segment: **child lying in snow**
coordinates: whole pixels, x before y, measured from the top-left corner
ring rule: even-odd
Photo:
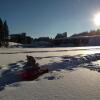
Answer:
[[[34,57],[32,56],[28,56],[27,54],[26,58],[27,56],[27,61],[25,66],[24,67],[25,70],[29,71],[34,70],[35,71],[41,68],[39,66],[37,62],[36,64],[36,61]]]
[[[38,64],[37,62],[36,64],[36,61],[34,57],[26,55],[28,56],[26,56],[27,58],[27,62],[25,66],[22,68],[24,68],[23,72],[22,72],[19,74],[22,79],[25,80],[33,80],[37,78],[41,75],[48,72],[48,69],[46,68],[40,68]]]

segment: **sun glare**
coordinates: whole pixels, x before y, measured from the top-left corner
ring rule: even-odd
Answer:
[[[100,26],[100,13],[98,13],[94,15],[94,23],[98,26]]]

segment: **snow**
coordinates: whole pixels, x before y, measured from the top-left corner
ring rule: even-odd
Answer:
[[[22,44],[13,42],[9,42],[9,47],[11,48],[22,47]]]
[[[0,51],[0,100],[50,100],[100,100],[100,72],[100,47],[73,47],[71,48],[33,48],[35,49],[29,48],[7,48],[9,49],[1,48]],[[35,57],[36,61],[39,63],[40,67],[46,67],[49,69],[49,73],[47,73],[41,76],[37,79],[32,81],[21,81],[20,77],[17,76],[17,73],[22,70],[23,66],[25,65],[26,59],[26,55],[30,55]]]

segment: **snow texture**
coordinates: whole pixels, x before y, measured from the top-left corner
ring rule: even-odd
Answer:
[[[50,100],[100,100],[100,94],[99,96],[100,90],[100,47],[81,47],[79,48],[39,48],[35,49],[21,48],[12,48],[6,49],[4,48],[0,49],[0,100]],[[20,72],[23,70],[23,67],[26,63],[26,56],[27,54],[35,57],[36,61],[38,62],[40,67],[46,67],[49,69],[49,73],[45,74],[41,76],[37,79],[32,81],[22,81],[18,74]]]

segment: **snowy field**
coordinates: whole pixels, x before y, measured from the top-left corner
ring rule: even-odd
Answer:
[[[29,48],[12,48],[6,49],[4,48],[0,49],[0,100],[100,100],[100,47],[75,47],[73,48],[33,48],[35,49]],[[26,55],[30,55],[35,57],[36,61],[39,63],[40,67],[46,67],[49,69],[49,73],[47,73],[41,76],[37,79],[32,81],[21,81],[17,74],[20,70],[21,71],[26,62]]]

